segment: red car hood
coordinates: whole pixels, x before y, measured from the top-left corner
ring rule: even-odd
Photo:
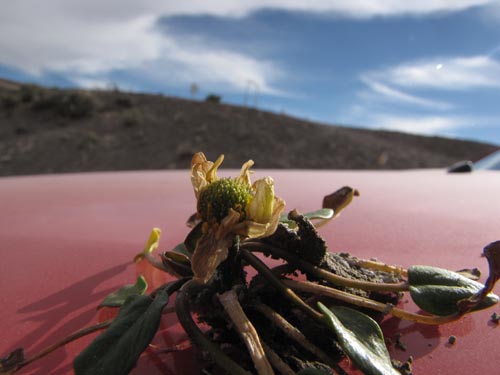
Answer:
[[[105,296],[122,285],[133,283],[138,273],[144,273],[152,286],[164,282],[165,275],[132,262],[133,256],[143,248],[152,227],[162,228],[161,249],[168,250],[183,240],[188,231],[184,220],[195,211],[195,201],[187,171],[99,173],[5,178],[0,179],[0,274],[2,317],[0,321],[0,356],[18,347],[24,347],[28,357],[79,328],[105,319],[108,311],[97,311],[96,307]],[[275,180],[276,193],[286,200],[288,209],[296,208],[304,213],[320,207],[323,196],[347,184],[360,190],[361,196],[333,222],[320,230],[333,252],[348,252],[362,258],[377,258],[382,261],[403,266],[426,264],[454,270],[477,267],[483,271],[482,282],[486,278],[487,264],[481,253],[485,245],[500,238],[500,175],[494,171],[463,175],[446,173],[440,170],[383,172],[331,171],[261,171],[254,176],[272,175]],[[491,314],[500,308],[494,307],[440,327],[431,327],[390,319],[381,324],[386,336],[393,339],[397,332],[407,347],[405,352],[389,344],[391,356],[401,360],[414,356],[413,374],[497,374],[500,363],[497,352],[500,342],[497,325],[490,321]],[[162,354],[162,349],[185,341],[186,337],[176,322],[175,314],[166,314],[154,344],[141,358],[133,374],[196,374],[197,354],[192,350]],[[96,335],[75,342],[22,370],[20,374],[72,374],[71,361]],[[413,303],[403,303],[404,309],[417,310]],[[454,345],[447,344],[450,334],[458,339]]]

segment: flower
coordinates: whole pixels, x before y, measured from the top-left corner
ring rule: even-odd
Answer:
[[[274,180],[269,176],[251,183],[250,170],[254,163],[250,160],[243,164],[240,174],[237,178],[217,178],[217,169],[222,163],[225,156],[221,155],[215,162],[208,161],[203,153],[199,152],[193,156],[191,167],[191,180],[197,201],[197,215],[202,221],[202,234],[196,245],[191,261],[195,281],[205,283],[210,280],[219,264],[227,258],[229,249],[236,235],[242,238],[259,238],[266,237],[274,233],[277,227],[280,216],[285,206],[285,202],[274,194]]]
[[[153,228],[145,247],[141,253],[137,254],[134,258],[134,262],[138,263],[139,262],[144,258],[148,256],[148,254],[151,254],[158,248],[159,244],[160,237],[161,231],[159,228]]]

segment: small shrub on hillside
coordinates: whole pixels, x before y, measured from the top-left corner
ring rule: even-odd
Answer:
[[[51,111],[62,117],[74,119],[84,118],[91,116],[94,111],[94,104],[91,98],[83,94],[75,92],[58,92],[47,97],[43,97],[35,101],[32,106],[32,109],[36,111]]]
[[[133,107],[133,103],[131,99],[131,98],[121,94],[115,98],[115,103],[117,107],[127,109],[129,109]]]
[[[210,93],[212,94],[207,95],[205,99],[206,102],[215,103],[220,103],[222,98],[221,97],[221,96],[216,94]]]
[[[29,84],[25,84],[20,87],[19,95],[21,102],[26,103],[30,103],[34,101],[41,96],[41,93],[39,89],[34,85]]]
[[[132,127],[140,125],[142,118],[140,111],[133,109],[131,109],[124,112],[122,120],[122,123],[124,127]]]
[[[18,99],[15,95],[9,94],[1,97],[1,105],[4,110],[6,110],[7,113],[11,114],[19,105],[20,104]]]

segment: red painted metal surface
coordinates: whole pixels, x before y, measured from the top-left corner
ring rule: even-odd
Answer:
[[[165,276],[141,264],[137,266],[130,260],[144,245],[152,227],[162,228],[161,249],[168,250],[183,240],[188,231],[183,222],[194,211],[195,203],[187,171],[164,172],[136,172],[0,178],[0,305],[2,309],[0,323],[0,356],[22,345],[29,356],[77,329],[107,319],[109,311],[97,311],[96,306],[108,294],[124,284],[133,283],[138,273],[144,273],[153,286],[165,281]],[[478,267],[483,271],[482,282],[487,271],[486,261],[481,255],[483,245],[500,238],[500,174],[493,172],[453,175],[434,170],[429,171],[372,172],[330,171],[256,171],[255,176],[271,175],[275,178],[276,192],[287,201],[287,209],[296,208],[303,212],[319,208],[323,196],[344,185],[357,187],[362,194],[339,218],[320,230],[332,251],[344,251],[363,258],[373,258],[399,265],[425,264],[455,269]],[[404,352],[389,344],[392,357],[403,360],[413,355],[415,375],[499,374],[500,328],[490,321],[491,314],[500,308],[494,307],[445,326],[431,327],[389,319],[382,324],[386,337],[394,339],[397,332],[408,348]],[[184,342],[186,338],[176,321],[175,314],[166,314],[154,348],[148,349],[132,374],[196,374],[198,354],[192,350],[162,354],[162,349]],[[22,370],[19,374],[72,374],[71,361],[90,341],[95,335],[77,341]],[[404,308],[417,311],[410,302],[401,304]],[[448,344],[450,334],[458,339],[454,345]]]

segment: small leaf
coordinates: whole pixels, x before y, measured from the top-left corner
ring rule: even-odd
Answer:
[[[318,210],[307,213],[303,215],[306,218],[310,220],[329,220],[334,217],[334,212],[332,209],[328,208],[323,208]],[[280,216],[280,222],[288,224],[289,227],[294,228],[296,227],[296,223],[288,218],[288,214],[284,214]]]
[[[74,367],[75,375],[126,375],[134,368],[139,357],[149,344],[155,335],[161,319],[163,309],[168,302],[168,294],[161,289],[153,300],[150,296],[130,296],[120,310],[118,315],[108,329],[100,335],[81,353],[74,360]]]
[[[458,305],[459,301],[467,299],[475,295],[482,290],[484,286],[482,284],[470,279],[455,272],[435,267],[427,266],[413,266],[408,269],[408,282],[410,286],[410,294],[414,302],[423,310],[432,314],[440,316],[446,316],[461,313]],[[497,303],[499,299],[496,295],[489,293],[473,310],[479,310],[489,307]]]
[[[191,254],[193,253],[196,247],[196,245],[198,241],[201,237],[203,233],[202,232],[202,227],[203,223],[201,222],[200,222],[191,230],[185,239],[184,244],[187,251]]]
[[[330,208],[323,208],[318,210],[304,214],[304,216],[310,220],[326,220],[331,219],[334,215],[334,210]]]
[[[176,274],[181,277],[189,277],[193,275],[190,258],[180,253],[175,252],[171,251],[169,252],[165,252],[161,254],[161,258],[164,266],[172,273]]]
[[[0,359],[0,374],[10,374],[14,373],[25,360],[24,353],[24,348],[18,348],[10,353],[6,356]]]
[[[183,243],[180,243],[171,250],[171,252],[175,253],[182,254],[188,258],[192,257],[191,256],[191,254],[186,247],[187,246]]]
[[[110,294],[99,304],[98,308],[105,307],[121,307],[125,302],[128,297],[132,295],[142,295],[146,292],[148,285],[144,277],[141,274],[137,279],[135,284],[126,285],[117,290],[117,291]]]
[[[168,251],[170,252],[164,252],[163,255],[164,256],[176,262],[185,264],[189,265],[190,263],[190,258],[187,256],[183,254],[172,251]]]
[[[365,375],[401,375],[393,367],[386,347],[381,329],[373,319],[358,311],[350,308],[337,306],[328,308],[319,301],[318,306],[323,315],[326,324],[336,335],[340,345],[348,356]]]
[[[202,221],[200,219],[198,213],[195,213],[191,215],[186,222],[186,224],[189,228],[193,228]]]

